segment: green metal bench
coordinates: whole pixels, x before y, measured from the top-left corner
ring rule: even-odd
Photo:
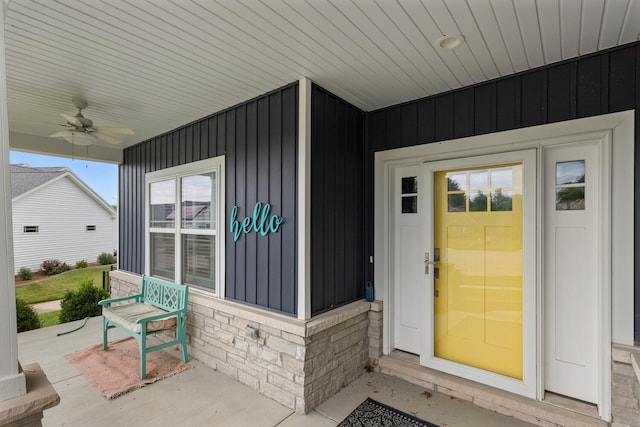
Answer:
[[[102,306],[103,324],[103,349],[108,350],[108,329],[115,327],[134,337],[138,341],[140,356],[140,378],[144,379],[146,375],[146,354],[160,349],[179,344],[182,349],[182,357],[184,362],[188,361],[186,345],[186,325],[188,286],[175,284],[167,281],[143,275],[141,293],[130,296],[103,300],[98,303]],[[168,330],[175,328],[175,340],[147,348],[147,335]],[[126,304],[110,305],[131,300],[134,301]]]

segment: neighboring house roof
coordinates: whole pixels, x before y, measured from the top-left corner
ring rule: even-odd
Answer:
[[[36,188],[69,171],[69,169],[65,167],[44,167],[36,168],[23,164],[10,164],[11,180],[11,195],[13,199]]]
[[[32,167],[27,164],[10,164],[11,180],[11,186],[12,202],[51,183],[59,179],[67,177],[97,202],[101,206],[115,217],[117,212],[101,197],[92,189],[78,177],[67,167]]]

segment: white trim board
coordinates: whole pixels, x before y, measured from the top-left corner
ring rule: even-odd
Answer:
[[[26,394],[26,378],[23,372],[19,372],[18,359],[17,327],[15,301],[13,240],[9,153],[8,108],[6,77],[5,38],[5,27],[4,22],[6,7],[0,13],[0,160],[0,198],[3,202],[0,208],[0,326],[0,380],[0,402]]]
[[[311,214],[311,104],[312,82],[307,78],[301,78],[299,82],[299,118],[298,141],[298,253],[298,287],[297,318],[302,320],[311,319]]]

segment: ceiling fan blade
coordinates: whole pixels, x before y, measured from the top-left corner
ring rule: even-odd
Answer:
[[[49,137],[64,137],[62,138],[70,137],[73,133],[72,131],[66,130],[64,131],[62,131],[49,135]]]
[[[61,131],[48,136],[51,137],[60,137],[65,139],[69,142],[75,145],[85,146],[93,144],[96,140],[96,137],[91,134],[85,133],[81,131],[80,132],[69,130]]]
[[[100,140],[111,144],[118,144],[122,142],[122,141],[116,138],[109,136],[109,135],[98,132],[94,132],[89,135],[96,137]]]
[[[133,130],[129,128],[106,127],[103,126],[95,126],[92,128],[99,132],[105,132],[115,134],[129,135],[133,135],[135,134]]]
[[[71,116],[61,113],[59,114],[63,117],[64,117],[67,122],[72,125],[78,127],[82,127],[83,125],[77,117]]]

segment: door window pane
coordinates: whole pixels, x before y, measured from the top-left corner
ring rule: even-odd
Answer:
[[[470,172],[469,176],[470,180],[470,190],[482,190],[488,188],[488,173],[485,169],[480,171],[474,171]]]
[[[448,195],[448,212],[467,212],[466,202],[467,196],[465,192],[467,191],[467,172],[457,172],[455,173],[447,173],[447,190],[452,193]]]
[[[175,228],[175,178],[170,180],[155,182],[151,183],[149,187],[150,195],[150,228]]]
[[[581,183],[585,182],[585,160],[577,160],[575,161],[560,162],[556,163],[556,185],[560,185]]]
[[[513,193],[512,191],[502,191],[498,190],[491,193],[491,211],[512,211]]]
[[[513,185],[513,169],[510,167],[506,168],[502,168],[491,170],[491,188],[511,188]]]
[[[466,191],[466,172],[460,173],[451,173],[447,174],[448,186],[448,191]]]
[[[402,199],[402,213],[417,213],[417,196],[403,196]]]
[[[584,186],[579,186],[577,187],[562,187],[556,188],[556,210],[585,210],[585,190]]]
[[[402,178],[402,194],[413,194],[418,192],[417,185],[417,177],[404,177],[406,178]]]
[[[560,211],[567,210],[585,210],[585,184],[586,180],[585,165],[585,160],[576,160],[556,163],[556,210]]]
[[[160,233],[150,233],[150,267],[152,276],[174,281],[175,275],[175,241],[174,234]]]
[[[207,173],[205,174],[183,177],[181,181],[182,205],[182,214],[181,227],[185,229],[215,229],[215,215],[211,215],[215,210],[215,190],[216,186],[214,173]]]
[[[463,192],[458,194],[448,194],[448,212],[466,212],[466,196]]]
[[[487,193],[480,191],[475,193],[471,193],[469,203],[469,211],[474,212],[486,212],[488,203],[487,202]]]
[[[209,235],[193,235],[187,234],[182,236],[183,270],[183,283],[207,288],[215,290],[215,236]]]

